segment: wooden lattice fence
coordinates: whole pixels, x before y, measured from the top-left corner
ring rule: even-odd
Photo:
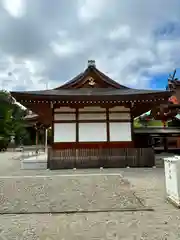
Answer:
[[[112,148],[100,149],[96,148],[92,149],[71,149],[53,150],[49,148],[48,155],[48,167],[51,169],[60,169],[83,168],[97,168],[101,167],[108,168],[121,168],[129,166],[130,167],[150,167],[154,166],[155,161],[154,150],[151,148]]]

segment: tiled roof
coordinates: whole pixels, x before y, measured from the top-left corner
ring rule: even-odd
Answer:
[[[92,97],[97,99],[102,98],[100,99],[107,98],[113,100],[129,100],[133,99],[136,100],[141,99],[146,99],[146,95],[150,100],[154,100],[154,96],[166,99],[173,94],[169,91],[147,90],[140,89],[136,89],[130,88],[120,84],[107,76],[96,68],[94,64],[93,66],[88,66],[83,73],[81,73],[71,80],[63,85],[54,89],[48,90],[35,91],[17,92],[10,92],[18,100],[35,98],[38,99],[38,98],[42,99],[51,100],[55,99],[60,100],[64,100],[72,98],[77,98],[82,99],[84,98],[89,100]],[[104,83],[97,85],[100,87],[94,87],[86,88],[82,87],[78,88],[77,86],[81,85],[84,80],[86,81],[86,77],[92,76],[91,75],[95,76],[99,82]]]
[[[156,94],[171,93],[168,91],[149,90],[133,89],[127,89],[99,88],[83,88],[79,89],[66,89],[50,90],[32,91],[16,92],[12,92],[12,95],[16,95],[16,93],[18,93],[22,95],[32,95],[51,96],[57,96],[61,97],[66,96],[112,96],[110,95],[117,96],[137,95],[148,94]]]
[[[79,83],[79,82],[89,74],[94,73],[98,76],[105,82],[109,85],[115,88],[118,88],[127,89],[129,88],[125,86],[120,84],[109,77],[100,71],[94,66],[92,66],[87,68],[86,67],[85,71],[79,74],[75,77],[69,81],[57,88],[55,88],[55,90],[58,89],[65,88],[65,89],[70,87],[71,86],[72,86]]]

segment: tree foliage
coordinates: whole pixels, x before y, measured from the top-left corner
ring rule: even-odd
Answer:
[[[1,140],[8,142],[10,141],[12,136],[14,136],[16,143],[19,144],[23,139],[27,137],[27,132],[25,127],[25,123],[23,119],[26,114],[26,110],[24,110],[19,106],[16,104],[14,99],[8,92],[4,91],[0,91],[0,136]]]

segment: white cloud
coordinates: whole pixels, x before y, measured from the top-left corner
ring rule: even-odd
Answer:
[[[4,7],[8,12],[11,16],[15,17],[19,18],[17,17],[22,17],[25,13],[25,0],[3,0],[3,3]]]
[[[96,0],[78,0],[78,2],[73,0],[55,0],[51,1],[47,0],[35,0],[25,1],[11,0],[9,5],[8,0],[4,1],[0,0],[0,20],[2,24],[0,26],[0,87],[8,89],[43,89],[47,86],[52,87],[58,86],[83,70],[87,64],[88,59],[95,59],[97,67],[109,75],[116,80],[123,84],[136,87],[149,87],[151,79],[154,75],[167,73],[175,68],[180,66],[180,16],[179,12],[180,6],[180,0],[154,0],[150,1],[134,0],[118,1]],[[158,34],[169,24],[174,25],[176,29],[175,34],[171,32],[171,28],[164,34]],[[14,72],[10,77],[7,72]]]
[[[123,40],[121,39],[125,40],[129,39],[131,36],[131,31],[130,26],[126,26],[128,25],[124,26],[120,26],[120,27],[115,29],[112,31],[111,31],[109,36],[111,40],[118,40],[116,39]]]
[[[70,42],[66,42],[62,44],[58,44],[57,42],[52,42],[51,45],[52,48],[55,54],[56,54],[61,58],[70,57],[80,51],[82,51],[82,48],[78,42],[74,42],[68,41]]]
[[[86,23],[91,21],[99,17],[100,17],[103,12],[104,8],[105,10],[107,0],[97,0],[99,1],[93,0],[79,0],[79,6],[80,6],[78,10],[78,15],[80,19]]]

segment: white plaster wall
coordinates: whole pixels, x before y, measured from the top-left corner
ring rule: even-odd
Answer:
[[[75,108],[65,107],[59,107],[61,108],[56,108],[55,107],[54,112],[74,112],[77,110]]]
[[[91,107],[87,107],[81,108],[80,107],[79,112],[88,111],[102,111],[102,112],[107,110],[104,108],[103,108],[96,106],[98,107],[93,106]]]
[[[130,113],[109,113],[109,119],[112,120],[119,120],[117,119],[121,120],[124,119],[129,119],[130,121]]]
[[[82,114],[84,113],[79,113],[79,120],[105,120],[106,122],[106,113],[87,113],[89,114],[86,113]]]
[[[127,108],[123,106],[116,106],[114,107],[109,109],[109,111],[130,111],[130,108]]]
[[[54,119],[55,121],[60,120],[75,120],[76,118],[76,117],[75,113],[61,114],[56,113],[55,115],[54,113]]]
[[[124,122],[126,123],[118,122],[110,122],[110,141],[132,141],[131,132],[131,123]]]
[[[54,142],[75,142],[76,140],[76,124],[74,123],[54,123]]]
[[[107,136],[106,123],[79,123],[79,142],[102,142],[107,141]]]

